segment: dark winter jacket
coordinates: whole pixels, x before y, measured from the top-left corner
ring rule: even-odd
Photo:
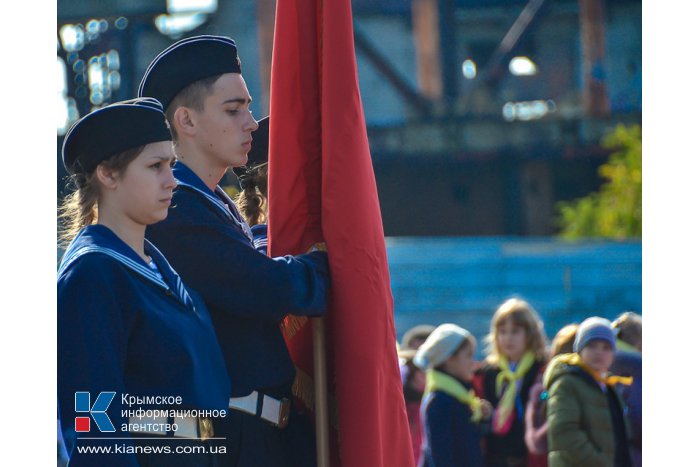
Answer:
[[[632,460],[634,467],[642,467],[642,360],[641,353],[618,350],[615,354],[615,359],[611,368],[611,372],[617,375],[633,377],[633,382],[631,386],[620,388],[620,393],[628,408],[628,419],[631,430],[630,435]]]
[[[613,386],[606,386],[604,391],[596,380],[579,366],[567,364],[555,359],[545,374],[544,382],[548,395],[547,400],[548,442],[549,448],[548,461],[549,467],[631,467],[623,400]]]
[[[483,427],[471,421],[472,412],[468,406],[442,391],[434,391],[426,395],[422,407],[422,416],[424,423],[423,462],[422,467],[482,467],[483,463],[481,448],[480,444]],[[469,390],[469,385],[465,385]]]

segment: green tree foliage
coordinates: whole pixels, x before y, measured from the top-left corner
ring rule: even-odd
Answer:
[[[571,239],[597,237],[617,239],[641,238],[642,232],[642,141],[640,125],[628,126],[618,125],[613,131],[604,137],[603,146],[613,151],[608,161],[599,168],[599,173],[605,180],[600,190],[582,198],[569,202],[560,202],[557,206],[558,214],[557,223],[561,229],[560,236]]]

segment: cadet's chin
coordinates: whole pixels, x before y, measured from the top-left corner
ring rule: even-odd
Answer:
[[[157,223],[166,219],[167,218],[169,206],[168,207],[160,209],[152,213],[150,221],[145,225],[151,225]]]
[[[231,163],[231,167],[242,167],[246,165],[248,161],[248,157],[247,153],[243,153],[238,155],[232,159]]]

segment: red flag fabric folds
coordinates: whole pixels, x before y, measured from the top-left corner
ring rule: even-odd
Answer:
[[[353,467],[401,467],[414,465],[412,450],[397,358],[392,298],[382,223],[357,77],[350,0],[277,0],[271,83],[269,179],[269,246],[271,255],[305,252],[314,242],[323,240],[327,243],[332,280],[331,305],[327,319],[327,345],[332,464]],[[312,386],[313,372],[310,321],[289,316],[285,324],[285,333],[292,356],[299,371],[295,392],[307,407],[312,407]]]

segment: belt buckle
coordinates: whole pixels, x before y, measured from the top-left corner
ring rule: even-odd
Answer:
[[[256,415],[258,402],[261,395],[258,391],[253,391],[246,396],[233,398],[229,398],[229,409],[237,410],[254,416]]]
[[[280,405],[279,416],[278,420],[277,427],[281,429],[285,428],[288,425],[291,406],[291,401],[287,398],[282,398],[280,401]]]
[[[197,417],[199,436],[200,440],[204,441],[213,437],[214,435],[213,424],[211,419],[206,417]]]

